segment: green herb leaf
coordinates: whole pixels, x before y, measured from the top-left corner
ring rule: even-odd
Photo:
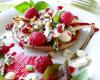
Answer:
[[[35,4],[33,0],[30,0],[30,4],[33,8],[35,5]]]
[[[49,4],[43,1],[40,1],[36,3],[35,8],[40,11],[41,10],[48,8],[49,5],[47,5]]]
[[[23,14],[27,9],[31,7],[29,3],[28,2],[24,2],[20,4],[16,6],[15,5],[15,9],[19,12]]]
[[[59,11],[58,10],[57,14],[53,19],[54,22],[57,23],[59,22],[61,14],[63,13]]]
[[[59,50],[58,39],[59,38],[55,38],[54,40],[53,47],[58,51]]]
[[[53,20],[55,23],[58,23],[60,18],[60,16],[58,15],[54,17]]]
[[[88,80],[87,69],[86,68],[82,70],[79,75],[78,75],[71,79],[72,80]]]

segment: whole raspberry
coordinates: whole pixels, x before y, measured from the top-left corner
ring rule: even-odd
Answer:
[[[46,37],[42,32],[38,31],[36,32],[34,32],[30,34],[29,38],[29,42],[34,46],[42,46],[47,42],[47,38]]]
[[[53,63],[51,59],[47,56],[40,56],[36,58],[34,64],[35,69],[41,73],[45,73],[44,72],[47,67],[52,65]]]
[[[26,19],[30,19],[34,17],[34,15],[37,19],[39,16],[39,15],[38,11],[34,8],[29,8],[25,13],[25,17]]]
[[[73,19],[77,17],[75,16],[70,12],[64,12],[61,14],[60,21],[60,22],[66,24],[66,25],[70,25]]]

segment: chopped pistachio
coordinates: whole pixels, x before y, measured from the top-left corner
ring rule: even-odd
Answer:
[[[34,71],[34,69],[33,65],[26,65],[25,69],[27,70],[25,71]]]

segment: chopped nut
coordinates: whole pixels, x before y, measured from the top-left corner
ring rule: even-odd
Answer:
[[[38,25],[34,25],[34,29],[37,30],[39,29],[39,26]]]
[[[48,52],[48,55],[52,58],[56,57],[55,56],[55,52]]]
[[[48,22],[50,21],[46,22],[45,26],[50,26],[50,22]]]
[[[35,21],[35,24],[41,26],[42,24],[41,20],[39,19]]]
[[[35,22],[36,21],[36,17],[34,16],[31,20],[31,21]]]
[[[46,18],[50,18],[50,15],[47,13],[45,13],[44,16]]]
[[[34,31],[34,28],[31,28],[27,31],[32,32]]]

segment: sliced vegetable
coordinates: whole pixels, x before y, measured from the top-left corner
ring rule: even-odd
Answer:
[[[41,10],[48,8],[49,4],[43,1],[40,1],[36,3],[35,8],[40,11]]]
[[[15,5],[15,9],[19,12],[23,14],[27,9],[31,7],[29,3],[28,2],[24,2],[20,4],[16,6]],[[32,4],[32,3],[31,2],[31,4]]]
[[[43,75],[43,80],[53,80],[51,79],[52,77],[50,78],[50,76],[52,76],[53,74],[56,74],[58,72],[58,69],[60,65],[59,64],[54,64],[54,65],[47,67],[47,69],[45,71]],[[50,79],[49,78],[50,78]]]

